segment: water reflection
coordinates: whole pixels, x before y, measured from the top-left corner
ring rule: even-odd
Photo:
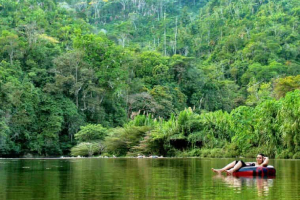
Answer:
[[[98,200],[102,199],[109,200],[142,200],[147,199],[152,200],[164,200],[168,199],[185,200],[194,200],[203,199],[220,200],[225,199],[242,200],[272,200],[276,199],[285,200],[290,200],[300,199],[300,160],[280,160],[272,161],[277,171],[276,179],[265,179],[261,177],[253,178],[225,176],[215,176],[211,171],[212,166],[222,166],[229,162],[229,159],[170,159],[166,158],[162,159],[129,159],[125,158],[113,159],[90,159],[65,160],[60,159],[54,160],[0,160],[0,200],[14,200],[18,199],[27,200],[50,200],[54,199],[63,200]]]
[[[241,177],[229,176],[218,175],[214,176],[215,181],[216,180],[221,180],[229,187],[233,188],[237,193],[241,193],[242,190],[245,190],[251,188],[251,189],[256,188],[258,197],[259,196],[268,196],[270,189],[270,187],[273,187],[274,177]]]

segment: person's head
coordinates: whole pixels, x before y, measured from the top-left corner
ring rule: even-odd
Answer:
[[[256,160],[258,164],[259,164],[263,163],[265,155],[260,153],[260,154],[257,155]]]

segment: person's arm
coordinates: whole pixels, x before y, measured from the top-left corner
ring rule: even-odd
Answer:
[[[264,157],[264,160],[262,164],[260,164],[264,167],[266,167],[267,166],[269,162],[269,158],[268,157]]]

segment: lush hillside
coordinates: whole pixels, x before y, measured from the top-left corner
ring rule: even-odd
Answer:
[[[91,1],[71,0],[67,1],[47,0],[24,0],[20,1],[0,0],[0,42],[2,46],[0,53],[0,156],[21,156],[29,154],[46,156],[68,154],[74,145],[80,144],[73,149],[73,154],[92,154],[104,152],[121,155],[141,153],[158,153],[171,156],[178,155],[183,151],[204,151],[208,149],[227,149],[231,156],[247,152],[250,149],[268,151],[275,146],[280,150],[271,156],[292,157],[299,152],[297,114],[288,112],[295,106],[291,103],[282,108],[282,102],[292,102],[292,100],[278,100],[288,92],[299,88],[300,67],[299,28],[300,3],[296,0],[269,1],[265,0],[200,1],[134,0],[95,0]],[[225,116],[248,109],[241,115],[243,120],[249,119],[250,130],[233,131],[237,122],[234,117],[229,119],[228,124],[220,126],[215,124]],[[190,128],[188,121],[180,120],[186,107],[192,107],[196,129]],[[257,121],[266,120],[261,113],[267,114],[269,109],[274,120],[269,123],[271,127],[264,131]],[[134,121],[129,120],[142,113],[147,115],[148,122],[138,123],[140,116]],[[259,148],[264,141],[268,139],[266,148]],[[217,115],[208,123],[205,119]],[[290,122],[282,121],[283,115]],[[167,126],[157,125],[158,121]]]

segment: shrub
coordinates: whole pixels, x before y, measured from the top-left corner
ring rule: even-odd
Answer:
[[[111,129],[109,134],[105,139],[105,141],[106,151],[111,154],[118,156],[125,156],[127,152],[134,150],[131,148],[135,147],[140,144],[140,143],[143,139],[148,131],[151,130],[151,127],[145,126],[130,126],[128,125],[123,128],[119,128]]]
[[[220,148],[213,148],[215,149],[211,149],[210,152],[210,156],[213,158],[220,158],[224,157],[224,150]]]
[[[300,152],[298,152],[293,155],[293,159],[300,159]]]
[[[226,151],[224,153],[224,157],[228,158],[232,158],[237,157],[240,155],[237,145],[234,143],[227,143],[225,147]]]
[[[281,151],[278,155],[277,153],[276,158],[281,159],[285,159],[294,157],[292,156],[294,155],[290,152],[289,151],[289,150],[285,150]]]
[[[201,153],[202,157],[211,157],[211,154],[210,149],[201,149]]]
[[[84,142],[77,145],[71,149],[71,155],[74,156],[91,156],[95,154],[95,153],[97,154],[101,152],[103,148],[100,143],[95,143],[97,142],[92,143]]]
[[[88,142],[96,140],[103,140],[107,133],[107,129],[105,128],[100,124],[87,124],[89,125],[79,127],[81,130],[77,133],[75,135],[76,140],[77,140],[80,142]]]
[[[190,157],[189,152],[187,151],[178,151],[180,150],[176,151],[175,157]]]
[[[192,157],[197,157],[201,156],[201,149],[197,148],[194,149],[193,148],[190,152],[189,150],[189,156]]]
[[[266,150],[262,147],[252,147],[252,148],[247,151],[249,152],[244,153],[243,156],[247,158],[254,158],[258,155],[256,154],[263,153],[265,154]],[[267,156],[269,156],[268,154]]]
[[[101,156],[106,157],[104,156],[110,157],[112,156],[108,153],[102,153]]]

